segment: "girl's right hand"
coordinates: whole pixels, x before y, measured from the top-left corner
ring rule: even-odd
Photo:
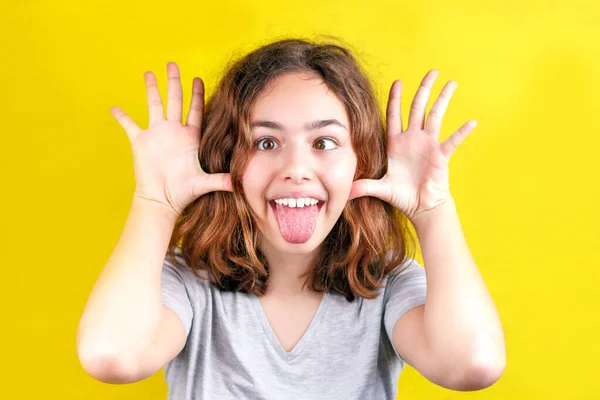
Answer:
[[[214,191],[232,191],[230,173],[207,174],[201,169],[198,157],[204,106],[204,88],[202,80],[198,78],[193,79],[192,97],[186,125],[182,125],[182,88],[178,66],[174,63],[167,63],[168,81],[168,97],[167,116],[165,120],[162,102],[154,74],[150,70],[144,74],[149,108],[149,128],[145,131],[141,130],[133,120],[118,107],[111,107],[111,113],[125,130],[132,146],[136,186],[134,196],[151,201],[160,203],[179,216],[187,205],[202,195]]]

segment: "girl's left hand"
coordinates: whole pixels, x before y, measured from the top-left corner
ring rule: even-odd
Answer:
[[[476,126],[476,121],[472,120],[466,122],[443,143],[439,143],[441,123],[451,97],[457,86],[456,81],[448,81],[429,112],[425,125],[425,109],[429,99],[431,89],[439,73],[435,70],[431,70],[424,77],[412,103],[407,129],[403,131],[401,112],[401,81],[394,81],[390,92],[387,110],[387,140],[388,168],[385,176],[379,180],[361,179],[353,182],[349,200],[363,196],[373,196],[389,203],[407,215],[413,221],[428,214],[444,204],[453,202],[449,187],[448,164],[451,156],[459,145]]]

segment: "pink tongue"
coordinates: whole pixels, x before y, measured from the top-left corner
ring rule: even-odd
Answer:
[[[297,207],[293,208],[275,203],[275,213],[281,234],[286,241],[290,243],[304,243],[309,240],[314,230],[317,216],[319,211],[317,205],[305,206],[302,208]]]

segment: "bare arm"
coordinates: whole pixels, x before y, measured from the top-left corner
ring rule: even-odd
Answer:
[[[205,173],[199,164],[199,151],[204,104],[204,84],[198,77],[193,80],[191,103],[186,125],[182,125],[182,91],[179,68],[174,62],[167,63],[168,83],[168,105],[165,119],[164,110],[155,75],[149,70],[144,73],[150,119],[147,130],[142,130],[120,107],[112,107],[111,112],[125,131],[132,147],[136,186],[130,212],[120,239],[94,286],[82,315],[77,332],[77,350],[82,366],[93,378],[110,383],[126,383],[138,381],[154,373],[177,355],[185,345],[185,327],[176,313],[162,305],[161,272],[167,249],[176,221],[186,206],[204,194],[215,191],[232,191],[230,173]]]
[[[454,203],[445,205],[432,215],[414,222],[421,246],[427,279],[427,300],[424,306],[415,307],[400,318],[394,327],[393,342],[397,350],[407,361],[432,382],[456,390],[478,390],[494,384],[504,372],[506,360],[504,333],[496,308],[467,246]]]
[[[160,203],[134,197],[129,215],[119,241],[101,273],[89,297],[78,326],[77,337],[77,353],[84,369],[96,378],[105,381],[116,380],[115,376],[135,374],[139,363],[148,349],[154,348],[159,326],[164,317],[161,288],[161,270],[168,245],[177,217],[174,211],[168,209]]]

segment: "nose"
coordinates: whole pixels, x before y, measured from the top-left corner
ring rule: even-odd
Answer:
[[[306,181],[313,180],[314,175],[312,155],[310,154],[310,150],[297,145],[291,145],[282,152],[281,175],[282,179],[296,184],[300,184]]]

